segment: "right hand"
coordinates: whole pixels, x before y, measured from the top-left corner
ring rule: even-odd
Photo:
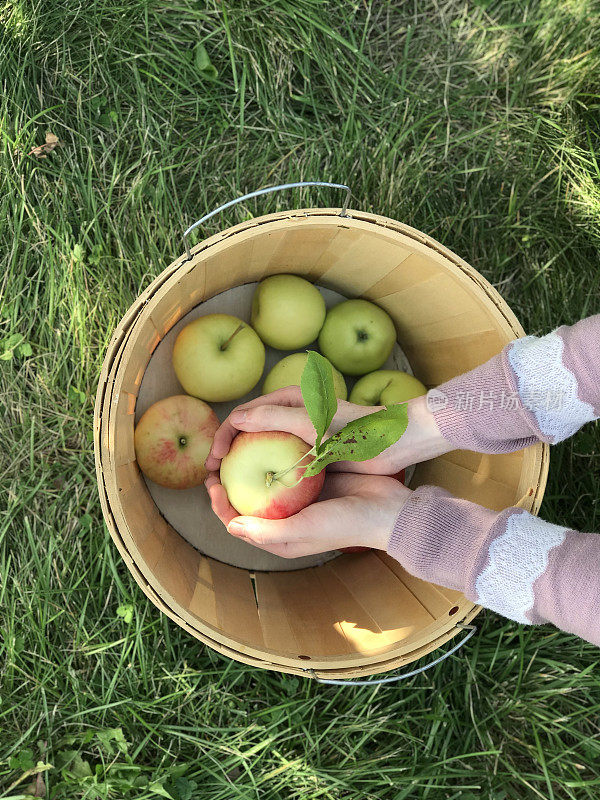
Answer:
[[[225,489],[220,483],[217,473],[213,471],[205,481],[213,510],[227,528],[229,533],[255,546],[285,558],[294,558],[341,548],[372,548],[386,550],[397,516],[413,492],[394,478],[384,476],[336,473],[327,476],[322,493],[318,501],[307,506],[294,515],[281,519],[268,519],[240,516],[229,502]]]
[[[210,453],[206,461],[206,466],[209,471],[219,470],[221,460],[228,452],[234,437],[241,431],[285,431],[295,434],[312,446],[315,442],[316,433],[304,406],[299,386],[291,386],[257,398],[234,409],[217,430]],[[393,475],[410,465],[433,458],[454,449],[441,434],[433,417],[427,406],[425,396],[408,401],[408,427],[400,440],[373,459],[360,462],[336,462],[329,467],[333,471]],[[380,410],[382,406],[361,406],[338,399],[338,408],[327,435],[334,434],[350,421]]]

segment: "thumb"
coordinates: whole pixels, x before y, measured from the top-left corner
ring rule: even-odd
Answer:
[[[316,436],[314,428],[304,407],[291,407],[275,405],[261,405],[252,408],[236,410],[230,416],[231,425],[238,430],[247,432],[266,431],[283,431],[291,433],[301,438],[309,444],[314,444]]]
[[[268,519],[249,516],[238,516],[231,520],[227,526],[228,532],[236,537],[245,539],[258,546],[268,546],[290,541],[299,537],[299,530],[303,527],[301,520],[298,520],[299,514],[282,519]]]

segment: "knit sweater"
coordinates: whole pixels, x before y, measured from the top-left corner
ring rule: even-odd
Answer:
[[[600,534],[583,533],[546,522],[517,507],[496,512],[453,496],[436,486],[419,486],[397,517],[387,551],[417,577],[463,592],[469,599],[521,623],[549,622],[600,646]],[[457,448],[489,453],[507,453],[541,441],[553,444],[573,435],[584,424],[600,417],[600,314],[569,327],[564,326],[543,337],[526,337],[510,343],[490,361],[431,390],[426,399],[442,435]]]

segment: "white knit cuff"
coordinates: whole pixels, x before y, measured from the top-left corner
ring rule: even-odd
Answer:
[[[516,379],[519,395],[523,406],[532,413],[543,436],[553,443],[569,438],[586,423],[597,418],[591,405],[579,399],[577,378],[563,363],[564,340],[556,331],[540,338],[530,336],[513,341],[507,349],[507,357]]]

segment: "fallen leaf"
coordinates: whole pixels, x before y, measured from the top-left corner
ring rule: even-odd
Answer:
[[[240,775],[241,774],[241,770],[238,766],[234,766],[231,770],[226,773],[226,777],[231,781],[235,781]]]
[[[33,790],[33,796],[36,797],[42,798],[46,797],[46,786],[43,773],[39,772],[36,777],[34,785],[32,786]]]
[[[45,143],[32,149],[27,155],[34,155],[40,158],[46,158],[49,153],[51,153],[54,149],[62,144],[59,140],[57,136],[49,132],[46,133]]]
[[[46,797],[46,785],[44,773],[40,771],[37,774],[35,781],[33,796],[42,798]],[[46,757],[47,749],[47,741],[39,741],[38,745],[40,749],[40,753],[42,760],[38,760],[37,766],[39,767],[43,766]]]
[[[52,764],[47,764],[39,760],[36,766],[26,771],[10,784],[2,796],[5,797],[10,796],[11,791],[21,784],[28,778],[32,776],[36,776],[40,773],[54,768]],[[42,781],[44,795],[34,794],[39,790],[40,785],[36,777],[36,780],[30,783],[27,788],[25,795],[19,793],[18,797],[28,796],[26,795],[43,797],[45,794],[45,781]]]

